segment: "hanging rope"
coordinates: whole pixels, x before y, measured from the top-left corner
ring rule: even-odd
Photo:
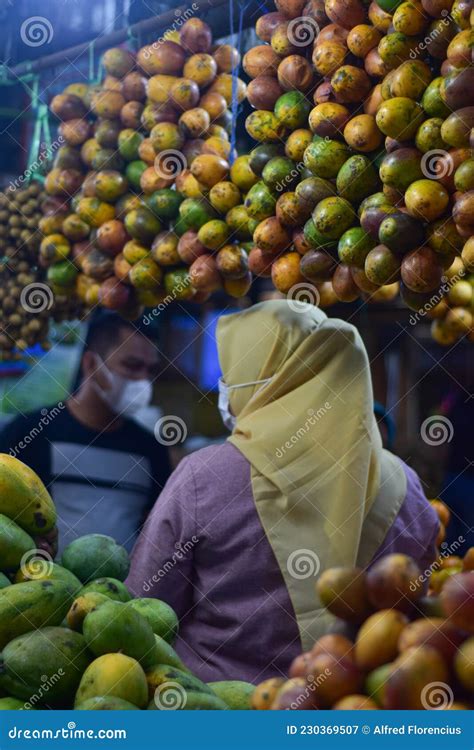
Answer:
[[[141,34],[139,30],[137,33],[133,33],[132,27],[128,27],[127,42],[130,47],[135,51],[137,51],[141,48],[142,44],[141,39]]]
[[[35,120],[32,139],[30,145],[28,156],[26,174],[29,182],[33,179],[44,181],[44,177],[40,171],[43,161],[48,158],[52,150],[51,132],[49,122],[49,113],[48,106],[40,100],[39,86],[40,82],[39,76],[32,76],[32,87],[28,86],[23,80],[21,81],[31,98],[31,107],[35,114]]]
[[[230,143],[231,148],[230,153],[230,163],[232,164],[234,160],[234,154],[236,142],[237,122],[238,109],[239,105],[238,98],[238,76],[239,62],[232,67],[232,86],[231,103],[232,121]],[[242,40],[243,19],[247,4],[239,6],[238,30],[236,43],[235,45],[240,55]],[[229,6],[230,18],[230,28],[232,43],[234,42],[235,33],[234,30],[234,0],[230,0]]]
[[[96,59],[95,43],[93,40],[88,47],[88,57],[89,61],[88,72],[88,80],[89,84],[94,86],[99,84],[101,82],[103,75],[103,70],[102,59],[100,56],[96,71],[95,69],[95,57]]]

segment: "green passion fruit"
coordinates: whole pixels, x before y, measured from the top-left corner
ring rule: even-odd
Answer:
[[[316,228],[326,239],[338,240],[347,228],[348,229],[355,222],[357,217],[353,208],[348,201],[338,196],[326,198],[319,202],[313,211],[312,218]]]

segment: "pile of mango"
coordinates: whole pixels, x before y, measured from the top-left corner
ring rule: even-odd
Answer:
[[[391,300],[399,294],[406,305],[423,316],[433,317],[432,335],[440,344],[451,344],[464,335],[473,340],[474,232],[474,180],[472,91],[474,87],[472,5],[464,0],[381,0],[367,5],[360,0],[275,0],[277,11],[264,14],[255,25],[261,44],[246,52],[242,68],[252,78],[246,95],[254,110],[246,120],[246,130],[259,143],[245,159],[259,179],[249,190],[244,202],[253,232],[254,247],[249,254],[249,268],[257,275],[270,276],[278,291],[325,306],[338,302]]]
[[[166,710],[220,710],[249,708],[254,686],[241,681],[225,681],[205,684],[191,673],[173,648],[179,627],[178,618],[170,606],[158,599],[134,598],[124,583],[130,564],[127,552],[110,537],[93,534],[76,539],[64,549],[60,563],[53,561],[56,517],[55,507],[44,485],[32,470],[11,455],[0,454],[0,709],[75,708],[81,710],[151,709]]]
[[[121,47],[107,50],[102,60],[106,75],[101,85],[72,84],[51,100],[50,109],[61,121],[59,133],[65,144],[57,150],[53,166],[46,179],[45,188],[51,198],[48,215],[43,218],[40,257],[55,295],[76,295],[87,307],[99,304],[135,319],[145,306],[153,307],[168,299],[203,301],[215,288],[228,286],[228,292],[237,296],[246,292],[251,281],[244,252],[223,216],[242,201],[238,188],[227,180],[229,169],[232,95],[242,102],[246,86],[234,73],[241,59],[237,50],[229,45],[213,46],[211,28],[198,18],[190,18],[179,30],[141,48],[136,56]],[[213,254],[221,248],[226,251],[216,255],[217,269],[208,270],[215,260]]]
[[[274,678],[258,684],[252,697],[252,707],[259,710],[276,709],[302,710],[307,709],[364,710],[393,709],[404,710],[435,709],[466,710],[474,708],[474,547],[469,548],[463,559],[440,546],[439,557],[423,572],[411,557],[403,554],[390,554],[381,558],[367,570],[356,568],[333,568],[321,573],[316,586],[319,601],[337,618],[333,632],[320,637],[310,651],[303,653],[294,660],[289,671],[289,679]],[[442,545],[445,527],[449,522],[449,509],[437,498],[432,503],[442,522],[438,542]]]

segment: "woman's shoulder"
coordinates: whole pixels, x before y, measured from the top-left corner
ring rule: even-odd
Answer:
[[[249,472],[249,463],[243,455],[233,444],[228,441],[210,445],[195,451],[186,456],[180,464],[185,468],[192,472],[195,476],[212,472],[216,478],[227,479],[232,475]]]

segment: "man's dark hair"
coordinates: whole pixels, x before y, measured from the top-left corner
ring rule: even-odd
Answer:
[[[143,333],[137,326],[114,313],[104,313],[96,316],[89,325],[82,354],[90,350],[96,352],[101,356],[105,355],[112,349],[117,346],[125,333],[131,335],[136,332]]]
[[[78,368],[71,392],[74,393],[80,386],[82,379],[81,365],[84,352],[91,351],[95,352],[104,358],[110,350],[118,345],[124,335],[129,336],[136,332],[148,338],[147,333],[138,325],[126,320],[114,312],[98,311],[90,322],[81,354]]]

